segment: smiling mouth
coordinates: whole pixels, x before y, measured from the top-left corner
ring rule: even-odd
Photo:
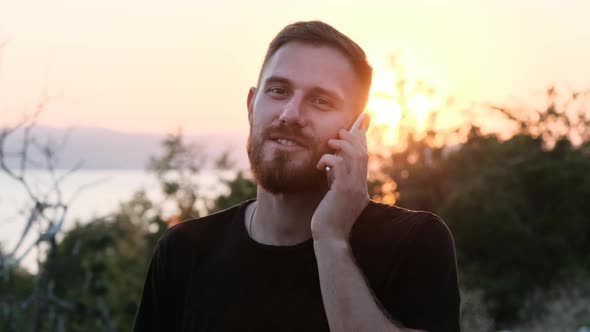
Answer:
[[[300,145],[293,141],[287,139],[281,138],[277,138],[279,139],[275,139],[274,141],[284,146],[293,147],[300,147]]]

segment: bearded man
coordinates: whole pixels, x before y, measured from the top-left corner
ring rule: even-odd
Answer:
[[[455,251],[451,233],[441,219],[432,213],[414,211],[370,201],[367,187],[367,118],[356,131],[347,131],[366,106],[372,77],[372,70],[362,49],[352,40],[329,25],[318,21],[294,23],[285,27],[271,42],[261,69],[257,86],[250,89],[247,98],[249,128],[248,151],[252,172],[258,186],[257,197],[224,211],[175,225],[161,238],[152,258],[135,323],[134,331],[417,331],[459,331],[459,296]]]

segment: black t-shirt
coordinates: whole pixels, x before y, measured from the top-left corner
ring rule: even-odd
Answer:
[[[258,243],[248,235],[244,221],[244,210],[252,200],[215,214],[181,223],[168,230],[160,240],[151,261],[135,323],[134,331],[330,331],[323,306],[312,238],[295,246],[274,246]],[[440,218],[433,214],[408,210],[371,201],[354,224],[350,239],[355,259],[380,305],[390,317],[407,327],[435,332],[459,331],[459,294],[454,246],[450,231]]]

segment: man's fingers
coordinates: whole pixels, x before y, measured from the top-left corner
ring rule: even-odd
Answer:
[[[340,173],[345,174],[348,172],[346,164],[343,157],[335,155],[329,154],[324,154],[320,159],[316,167],[317,169],[325,171],[326,167],[330,167],[331,171],[340,174]]]
[[[344,175],[349,174],[351,166],[353,169],[360,167],[368,162],[368,153],[366,136],[366,132],[370,123],[370,116],[367,112],[364,116],[360,125],[352,133],[346,130],[342,129],[338,132],[339,139],[332,139],[328,141],[328,145],[333,149],[338,151],[334,154],[327,154],[321,157],[316,166],[318,169],[333,172]]]
[[[345,140],[340,140],[332,139],[328,141],[329,147],[338,150],[338,155],[342,153],[349,158],[354,160],[358,159],[363,160],[367,154],[366,149],[360,148]]]
[[[353,133],[350,133],[349,131],[342,129],[338,132],[339,139],[345,140],[349,142],[360,149],[367,150],[367,148],[366,131],[362,130],[357,131]]]
[[[365,118],[364,116],[363,122],[361,125],[361,127],[364,133],[366,134],[366,132],[367,132],[371,122],[371,117],[370,113],[366,113]]]
[[[370,122],[370,114],[365,112],[364,111],[357,119],[352,126],[351,130],[349,131],[353,133],[360,132],[367,132]]]

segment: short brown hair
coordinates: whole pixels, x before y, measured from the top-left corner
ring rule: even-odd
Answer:
[[[260,71],[259,80],[268,61],[281,47],[287,43],[295,41],[321,46],[329,46],[334,48],[341,52],[348,60],[351,63],[363,90],[360,95],[362,109],[366,106],[372,79],[372,68],[368,62],[366,55],[362,48],[351,39],[333,27],[326,23],[319,21],[301,21],[287,25],[281,30],[270,43]]]

